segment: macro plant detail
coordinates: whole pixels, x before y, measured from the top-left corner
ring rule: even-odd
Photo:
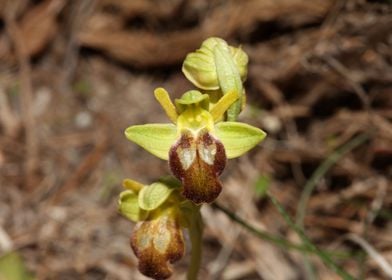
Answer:
[[[182,229],[185,225],[184,216],[185,211],[180,211],[181,200],[183,200],[178,193],[178,187],[161,182],[156,182],[150,185],[144,185],[129,179],[123,181],[123,186],[127,189],[120,194],[119,205],[119,210],[124,216],[133,221],[139,223],[131,238],[131,246],[135,254],[139,259],[139,270],[147,276],[154,278],[166,278],[171,275],[171,271],[168,265],[168,262],[172,263],[180,259],[184,253],[184,242]]]
[[[188,54],[183,64],[182,70],[187,79],[197,87],[203,90],[214,91],[219,91],[218,98],[223,94],[234,92],[238,95],[238,99],[236,103],[232,104],[227,113],[227,118],[230,122],[236,120],[245,103],[245,96],[244,89],[242,84],[246,79],[247,74],[248,56],[241,48],[237,48],[230,46],[222,39],[213,37],[204,41],[199,49],[192,53]]]
[[[174,177],[165,178],[151,185],[143,185],[127,178],[123,185],[127,189],[120,194],[119,210],[126,218],[139,223],[131,238],[131,246],[139,261],[139,270],[145,275],[155,279],[166,279],[172,274],[168,264],[176,261],[184,255],[185,245],[182,229],[187,229],[192,243],[191,260],[188,272],[188,279],[196,279],[200,264],[201,252],[202,220],[200,213],[201,203],[212,203],[222,191],[222,184],[218,177],[224,170],[227,159],[239,157],[254,147],[265,138],[266,134],[261,130],[245,123],[237,122],[237,117],[245,105],[245,92],[242,84],[246,80],[248,57],[242,49],[229,46],[225,41],[219,38],[210,38],[203,42],[200,48],[186,57],[182,69],[186,77],[197,89],[189,90],[173,103],[167,91],[158,87],[153,93],[172,123],[158,123],[129,126],[124,132],[127,138],[159,158],[168,161],[169,167]]]
[[[226,158],[234,158],[243,154],[252,148],[264,138],[265,134],[259,129],[243,123],[219,121],[228,108],[237,100],[238,96],[233,92],[223,96],[215,105],[210,105],[208,94],[204,94],[195,90],[186,92],[181,99],[175,100],[176,106],[171,102],[167,92],[163,89],[159,88],[155,91],[155,95],[174,124],[151,124],[132,126],[125,131],[126,137],[162,159],[168,160],[173,175],[183,182],[184,190],[184,196],[195,203],[212,202],[219,194],[221,190],[221,185],[217,177],[221,174],[225,166]]]

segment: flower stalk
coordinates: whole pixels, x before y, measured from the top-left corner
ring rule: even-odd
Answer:
[[[190,263],[187,274],[187,280],[197,280],[199,271],[201,266],[202,254],[202,244],[203,226],[204,228],[202,217],[200,211],[200,206],[193,206],[191,212],[191,217],[189,227],[189,235],[191,243],[192,248],[191,249],[191,256]]]

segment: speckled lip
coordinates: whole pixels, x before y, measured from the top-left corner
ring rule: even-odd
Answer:
[[[223,144],[204,129],[200,131],[196,137],[190,131],[184,131],[181,137],[172,147],[169,153],[169,165],[172,172],[176,177],[182,181],[184,187],[183,194],[186,198],[196,203],[209,203],[215,200],[221,191],[222,187],[218,177],[222,172],[226,163],[226,159],[225,150]]]

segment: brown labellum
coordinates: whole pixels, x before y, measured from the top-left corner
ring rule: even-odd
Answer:
[[[168,262],[173,263],[179,260],[184,254],[184,241],[178,218],[173,213],[166,213],[152,220],[142,222],[131,237],[131,246],[135,254],[139,260],[138,270],[145,275],[154,279],[166,279],[171,276],[172,272]]]
[[[185,131],[177,142],[171,147],[169,154],[169,163],[171,170],[176,177],[182,181],[184,188],[183,195],[188,199],[196,203],[209,203],[214,201],[221,191],[222,187],[218,177],[222,172],[226,163],[226,157],[223,144],[204,129],[195,138],[190,131]]]

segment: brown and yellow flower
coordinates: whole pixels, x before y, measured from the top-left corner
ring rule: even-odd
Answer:
[[[183,184],[183,195],[195,203],[209,203],[215,200],[221,191],[222,187],[218,178],[225,166],[227,158],[235,158],[245,153],[259,143],[266,136],[262,130],[244,123],[237,122],[221,121],[226,110],[238,99],[238,95],[234,92],[224,95],[217,103],[212,105],[209,101],[209,96],[198,91],[194,90],[186,92],[181,98],[172,103],[168,94],[163,88],[155,89],[155,95],[167,114],[174,124],[151,124],[131,126],[125,130],[126,137],[160,158],[169,161],[169,165],[172,172]]]

